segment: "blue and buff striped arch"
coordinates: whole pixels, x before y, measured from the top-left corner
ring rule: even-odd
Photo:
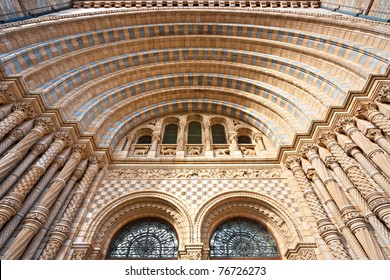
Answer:
[[[173,10],[169,13],[149,10],[77,16],[61,21],[49,21],[4,30],[5,34],[2,38],[0,62],[6,77],[22,76],[30,95],[40,94],[47,108],[61,111],[67,123],[76,123],[81,135],[92,136],[99,147],[112,149],[130,130],[151,119],[178,112],[202,112],[225,115],[248,123],[260,129],[275,146],[292,144],[297,133],[308,133],[314,121],[324,121],[331,106],[344,106],[350,92],[362,89],[370,74],[384,74],[389,66],[390,57],[389,26],[381,22],[384,28],[372,27],[368,21],[357,24],[337,17],[305,15],[272,12]]]

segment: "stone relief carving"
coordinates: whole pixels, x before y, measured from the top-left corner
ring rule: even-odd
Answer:
[[[231,170],[227,169],[171,169],[173,170],[165,169],[113,169],[108,172],[106,176],[107,179],[130,179],[134,178],[151,179],[176,178],[238,178],[278,178],[282,177],[280,169],[235,169]]]

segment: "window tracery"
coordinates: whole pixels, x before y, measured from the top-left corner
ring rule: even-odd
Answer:
[[[279,257],[278,249],[275,241],[271,234],[260,224],[247,220],[239,219],[227,222],[219,226],[214,232],[210,241],[210,256],[213,258],[275,258]]]
[[[160,221],[151,220],[147,220],[129,224],[125,227],[114,240],[109,251],[108,258],[113,259],[150,259],[173,258],[177,258],[178,250],[178,241],[175,233],[169,225]]]

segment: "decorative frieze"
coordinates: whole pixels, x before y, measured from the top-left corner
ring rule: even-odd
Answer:
[[[260,178],[278,178],[282,177],[280,169],[221,169],[217,168],[215,169],[113,169],[108,172],[106,176],[107,179],[132,179],[136,178],[145,179],[155,179],[176,178],[199,179],[207,178],[224,179],[230,179],[245,178],[249,179]]]

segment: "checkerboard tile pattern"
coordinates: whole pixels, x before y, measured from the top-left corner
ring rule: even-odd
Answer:
[[[108,204],[114,199],[123,195],[138,191],[160,191],[168,193],[177,198],[187,205],[189,212],[195,213],[198,208],[204,203],[222,192],[236,190],[241,190],[252,191],[264,194],[282,203],[289,208],[294,207],[297,212],[298,209],[286,180],[281,178],[269,178],[265,179],[165,179],[161,180],[145,179],[105,179],[98,190],[91,206],[89,217],[103,206]]]

